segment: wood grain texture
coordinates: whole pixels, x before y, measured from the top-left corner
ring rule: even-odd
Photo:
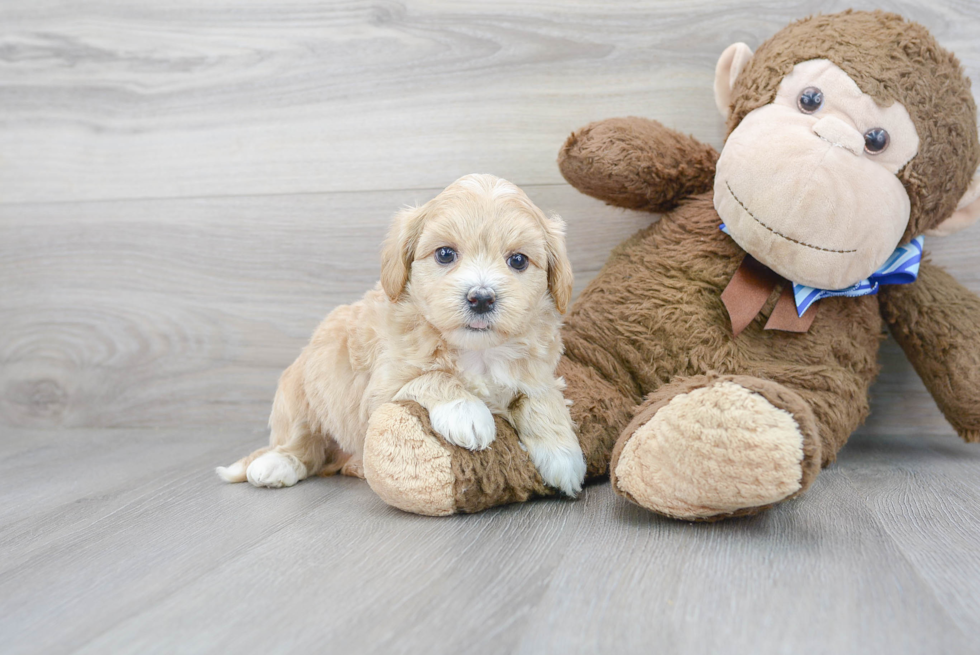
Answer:
[[[980,618],[973,609],[980,603],[980,558],[977,554],[978,539],[972,527],[980,525],[980,488],[977,483],[980,472],[980,451],[947,440],[889,436],[887,442],[859,439],[849,446],[848,459],[841,462],[840,470],[886,531],[892,536],[903,558],[919,571],[922,579],[966,635],[980,636]],[[874,452],[886,442],[887,448]]]
[[[715,524],[691,524],[658,518],[613,495],[608,484],[589,487],[579,501],[548,500],[447,519],[418,518],[385,506],[361,480],[314,478],[286,491],[217,484],[209,465],[235,457],[259,435],[230,430],[76,430],[71,433],[13,430],[0,445],[0,509],[0,631],[4,653],[296,652],[305,650],[358,653],[652,653],[974,653],[980,622],[975,611],[980,575],[974,550],[980,539],[976,485],[980,452],[947,437],[857,437],[842,454],[840,464],[825,472],[806,496],[758,517]]]
[[[360,480],[319,478],[279,492],[218,483],[212,471],[266,441],[265,422],[277,378],[331,307],[357,299],[378,278],[378,246],[394,210],[429,198],[464,172],[494,172],[524,187],[538,204],[565,217],[579,292],[619,241],[657,217],[607,208],[563,184],[554,161],[567,133],[592,120],[625,114],[652,117],[719,147],[723,131],[711,95],[714,59],[733,40],[756,45],[793,18],[855,6],[892,9],[923,23],[980,79],[980,5],[975,0],[742,2],[736,0],[421,2],[214,0],[207,2],[8,0],[0,4],[0,535],[0,653],[451,652],[484,653],[976,653],[979,636],[980,449],[958,441],[894,342],[885,342],[871,418],[805,496],[756,518],[703,526],[662,520],[617,499],[606,484],[590,487],[578,502],[544,501],[441,521],[388,509]],[[928,240],[927,251],[973,291],[980,292],[980,227],[953,238]]]
[[[975,25],[980,21],[980,5],[972,1],[830,0],[787,3],[704,0],[617,3],[614,10],[595,0],[542,3],[511,0],[489,3],[438,2],[333,2],[246,0],[152,2],[37,0],[11,0],[0,5],[0,107],[0,202],[40,202],[88,199],[201,196],[443,187],[464,172],[492,172],[520,184],[561,183],[553,158],[569,131],[595,119],[626,115],[649,116],[719,147],[723,134],[712,96],[713,67],[720,52],[735,40],[756,46],[782,26],[809,13],[873,7],[896,10],[927,25],[945,45],[957,52],[974,79],[980,71]]]

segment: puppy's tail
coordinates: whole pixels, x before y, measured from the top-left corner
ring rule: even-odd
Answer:
[[[240,483],[246,481],[246,469],[247,467],[246,460],[251,458],[243,458],[227,467],[218,466],[215,471],[222,480],[229,483]]]
[[[248,467],[255,459],[269,451],[272,447],[265,447],[257,450],[227,467],[217,467],[215,470],[218,476],[227,483],[238,483],[245,482],[247,478],[246,472]]]

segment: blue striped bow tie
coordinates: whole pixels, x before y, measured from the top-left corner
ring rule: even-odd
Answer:
[[[826,290],[793,283],[793,293],[798,316],[802,316],[814,303],[823,298],[832,297],[853,297],[878,294],[880,285],[891,284],[909,284],[917,279],[920,263],[922,258],[924,238],[919,236],[907,244],[898,246],[894,252],[884,264],[867,278],[849,287],[839,290]],[[723,222],[720,227],[724,233],[731,235]]]

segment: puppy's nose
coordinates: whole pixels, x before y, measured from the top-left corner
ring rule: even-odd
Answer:
[[[492,289],[479,287],[475,287],[468,292],[466,297],[471,311],[477,314],[483,314],[492,310],[495,302],[495,295]]]

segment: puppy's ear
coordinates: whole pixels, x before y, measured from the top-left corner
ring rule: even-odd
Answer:
[[[548,287],[554,299],[556,307],[561,314],[565,314],[573,293],[573,274],[571,264],[567,256],[564,236],[565,232],[565,223],[557,214],[553,214],[550,219],[545,219],[544,224],[548,257]]]
[[[408,282],[410,269],[415,257],[415,251],[423,230],[428,204],[419,207],[407,208],[396,214],[382,250],[382,259],[381,282],[383,290],[392,302],[397,302],[403,293]]]

